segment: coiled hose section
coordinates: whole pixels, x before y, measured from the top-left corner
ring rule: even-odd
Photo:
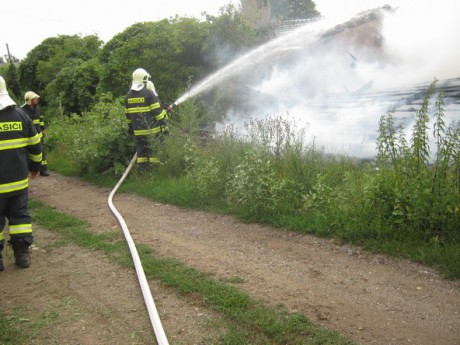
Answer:
[[[123,218],[113,205],[113,197],[116,192],[128,175],[135,163],[137,158],[137,152],[133,157],[128,167],[119,181],[110,194],[108,200],[109,207],[117,219],[120,224],[131,253],[138,278],[142,291],[144,299],[157,341],[159,345],[167,345],[169,344],[167,339],[152,296],[137,250],[126,224]]]

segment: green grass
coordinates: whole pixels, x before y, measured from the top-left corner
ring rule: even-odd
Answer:
[[[78,167],[74,164],[72,159],[69,159],[68,155],[64,154],[59,150],[54,150],[56,151],[47,152],[48,169],[56,171],[57,169],[60,174],[67,176],[78,176],[79,172]]]
[[[178,294],[195,301],[199,299],[204,306],[218,312],[224,316],[227,332],[215,343],[222,344],[350,344],[353,343],[333,331],[323,329],[311,323],[306,316],[299,313],[289,313],[281,306],[277,308],[269,308],[260,301],[254,299],[234,286],[215,279],[208,274],[196,270],[185,265],[176,259],[159,257],[148,247],[144,245],[137,245],[138,252],[142,262],[146,276],[150,279],[158,280],[163,284],[176,290]],[[52,208],[37,201],[31,199],[30,206],[34,221],[51,231],[59,233],[63,240],[83,247],[102,251],[111,259],[121,265],[132,267],[132,260],[126,244],[118,232],[112,232],[101,234],[95,234],[88,231],[88,224],[74,217],[58,212]],[[3,321],[9,326],[9,321],[4,317]]]
[[[16,311],[14,311],[8,315],[0,311],[0,345],[13,345],[17,344],[17,339],[24,339],[24,335],[20,325],[17,321],[18,319],[18,315]]]
[[[30,339],[32,339],[45,329],[52,326],[54,321],[58,320],[59,316],[58,312],[52,310],[50,311],[46,311],[38,315],[29,315],[27,311],[21,307],[18,307],[7,313],[0,311],[0,345],[10,345],[29,344]]]

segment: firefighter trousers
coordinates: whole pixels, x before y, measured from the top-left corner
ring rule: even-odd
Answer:
[[[45,149],[45,140],[43,136],[41,139],[42,157],[42,161],[41,172],[47,172],[48,170],[46,158]]]
[[[144,135],[139,135],[135,136],[137,157],[136,163],[139,165],[139,170],[149,170],[152,166],[157,165],[161,162],[158,157],[158,135],[155,134],[146,136]]]
[[[29,245],[33,243],[31,216],[28,211],[28,188],[27,188],[9,197],[0,197],[0,243],[3,244],[5,239],[5,228],[6,222],[8,219],[9,234],[11,240],[24,239]]]

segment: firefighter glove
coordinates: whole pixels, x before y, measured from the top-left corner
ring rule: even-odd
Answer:
[[[170,134],[169,133],[169,128],[165,120],[163,119],[159,121],[159,125],[161,129],[161,132],[166,135]]]

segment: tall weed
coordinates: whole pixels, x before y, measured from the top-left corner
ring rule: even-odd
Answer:
[[[435,238],[439,240],[451,240],[460,238],[460,215],[459,208],[460,204],[459,181],[459,124],[453,123],[447,128],[444,121],[444,106],[442,93],[438,95],[434,114],[433,135],[436,147],[436,154],[431,158],[429,145],[430,141],[429,129],[430,101],[435,85],[434,81],[429,90],[417,115],[409,145],[402,135],[395,135],[398,131],[394,127],[391,113],[380,119],[380,135],[378,141],[378,171],[373,198],[378,208],[383,211],[381,215],[397,229],[428,240]]]
[[[227,184],[227,199],[230,204],[235,205],[240,209],[253,214],[267,211],[272,209],[271,200],[271,186],[274,184],[275,172],[270,161],[259,158],[255,152],[248,151],[245,155],[240,164],[235,167],[234,174]]]
[[[185,157],[186,175],[190,182],[191,188],[203,198],[216,198],[224,193],[224,183],[221,182],[226,179],[220,167],[220,163],[217,157],[212,156],[208,154],[204,154],[192,140],[187,140],[185,147],[186,152]]]

